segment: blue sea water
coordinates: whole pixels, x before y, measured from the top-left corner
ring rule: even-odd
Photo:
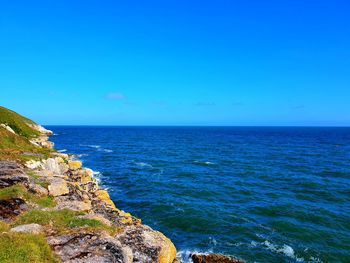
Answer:
[[[85,166],[93,169],[102,186],[108,189],[117,207],[133,214],[152,227],[164,233],[173,240],[183,259],[192,251],[223,253],[244,259],[250,262],[350,262],[350,128],[254,127],[80,127],[50,126],[56,135],[51,137],[57,149],[76,154]]]

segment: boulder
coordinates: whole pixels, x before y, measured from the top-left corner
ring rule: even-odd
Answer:
[[[56,177],[54,177],[51,181],[49,187],[48,185],[49,194],[54,197],[64,195],[69,193],[69,189],[66,181],[63,179]]]
[[[31,224],[20,225],[15,227],[10,230],[12,232],[22,232],[27,233],[38,234],[43,232],[43,228],[42,226],[38,224],[33,223]]]
[[[82,167],[82,163],[80,161],[76,160],[70,160],[69,159],[68,164],[69,169],[74,170],[76,170]]]
[[[139,262],[148,263],[145,261],[133,261],[133,255],[132,250],[128,247],[123,245],[118,241],[104,232],[81,232],[77,233],[73,233],[63,236],[48,237],[47,240],[56,253],[60,258],[62,262],[77,263],[100,263],[115,262],[126,263]]]
[[[29,191],[30,191],[41,196],[47,196],[48,194],[48,190],[40,185],[34,183],[30,183],[28,187]]]
[[[40,161],[30,160],[26,162],[25,165],[26,167],[30,169],[34,169],[43,168],[43,163]]]
[[[54,174],[60,174],[61,172],[59,165],[56,160],[57,159],[52,158],[48,158],[45,163],[45,168],[50,171]]]
[[[16,162],[12,161],[0,161],[0,188],[11,186],[11,185],[19,183],[26,184],[29,182],[29,177],[25,174],[21,168]]]
[[[219,254],[191,254],[190,257],[192,259],[193,263],[244,263],[245,261],[227,256]]]
[[[176,256],[176,249],[173,243],[161,233],[157,231],[155,231],[149,227],[140,225],[141,226],[129,226],[124,229],[124,232],[114,237],[124,246],[130,247],[134,253],[133,257],[135,262],[142,262],[149,263],[153,262],[164,263],[172,263]]]

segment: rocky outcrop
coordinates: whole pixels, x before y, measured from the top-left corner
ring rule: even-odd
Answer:
[[[192,258],[193,263],[243,263],[246,261],[244,261],[223,255],[219,254],[194,254],[190,255],[191,260]]]
[[[7,187],[12,185],[21,183],[22,184],[27,184],[29,181],[29,179],[22,169],[16,162],[12,161],[0,161],[0,188]]]
[[[0,189],[17,184],[23,185],[23,191],[27,191],[23,198],[9,197],[0,200],[0,219],[12,224],[11,232],[19,232],[45,235],[53,250],[62,262],[90,263],[109,262],[130,263],[134,262],[147,263],[173,263],[176,257],[176,249],[171,240],[159,232],[141,223],[141,220],[117,208],[106,190],[100,188],[97,182],[93,177],[93,170],[83,167],[81,162],[64,153],[52,152],[49,158],[40,160],[41,156],[36,156],[35,160],[26,161],[24,169],[14,161],[0,161]],[[27,218],[24,225],[14,226],[15,218],[25,212],[35,208],[37,213],[45,213],[70,211],[78,219],[83,221],[70,229],[70,221],[65,223],[69,225],[64,229],[57,230],[51,220],[47,224],[41,225],[37,224],[35,215],[31,221]],[[30,141],[39,147],[52,148],[53,144],[48,141],[48,135],[53,133],[36,124],[30,124],[30,126],[40,132],[40,136],[34,138]],[[42,207],[45,202],[49,202],[50,206]]]

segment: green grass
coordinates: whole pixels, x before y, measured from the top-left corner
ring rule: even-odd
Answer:
[[[44,180],[41,176],[37,175],[34,171],[30,170],[28,170],[27,169],[26,174],[29,176],[33,179],[35,183],[47,189],[49,184],[48,182]]]
[[[5,263],[25,263],[29,262],[38,263],[55,263],[61,262],[54,256],[53,252],[48,244],[45,239],[44,235],[39,235],[24,233],[13,233],[9,232],[0,234],[0,262]]]
[[[34,129],[28,126],[28,122],[30,124],[35,124],[33,121],[20,115],[17,113],[4,107],[0,106],[0,123],[3,123],[9,126],[18,134],[27,138],[31,138],[40,135],[40,133]]]
[[[0,200],[2,200],[12,198],[21,198],[27,201],[28,202],[34,203],[42,207],[54,207],[55,203],[53,197],[49,196],[41,197],[31,193],[29,193],[25,187],[21,185],[14,185],[12,186],[0,189]]]
[[[76,217],[83,214],[82,213],[71,211],[73,210],[64,209],[62,210],[47,211],[37,210],[32,210],[24,213],[17,218],[15,225],[35,223],[45,226],[49,226],[59,233],[64,233],[72,229],[77,228],[85,228],[93,230],[104,230],[112,234],[116,233],[117,228],[108,226],[97,220],[93,219],[86,219]]]
[[[51,150],[39,147],[32,144],[28,139],[38,136],[40,133],[34,129],[33,129],[26,124],[29,123],[34,124],[34,122],[12,111],[0,106],[0,124],[4,123],[11,127],[17,134],[14,134],[2,127],[0,127],[0,160],[16,160],[23,163],[24,162],[33,159],[42,159],[39,157],[23,154],[27,152],[44,155],[41,158],[46,158],[50,155]]]

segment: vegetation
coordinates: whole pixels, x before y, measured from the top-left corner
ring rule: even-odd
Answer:
[[[0,106],[0,124],[5,124],[9,126],[13,130],[17,133],[15,134],[0,126],[0,160],[16,160],[20,162],[24,162],[31,159],[40,159],[44,157],[48,157],[50,150],[35,146],[28,140],[41,134],[36,130],[30,127],[28,124],[35,124],[34,122],[12,111]]]
[[[22,116],[15,112],[0,106],[0,122],[1,124],[5,124],[12,128],[16,133],[17,134],[25,137],[29,139],[30,138],[40,135],[40,133],[36,130],[30,127],[28,124],[36,124],[31,120]]]
[[[12,186],[0,189],[0,200],[2,200],[12,198],[21,198],[27,201],[28,202],[34,203],[42,207],[54,207],[55,203],[53,197],[49,196],[41,197],[34,194],[28,192],[24,186],[18,185],[14,185]]]
[[[47,189],[49,184],[47,181],[43,180],[43,178],[38,175],[33,171],[32,170],[28,170],[27,172],[26,170],[26,174],[31,177],[34,181],[34,183],[39,185]]]
[[[78,216],[83,214],[67,209],[61,210],[48,211],[36,210],[32,210],[22,214],[17,219],[15,223],[17,225],[35,223],[45,226],[49,226],[53,228],[56,232],[61,233],[67,232],[71,229],[84,227],[85,228],[93,230],[104,230],[112,234],[116,233],[116,228],[108,226],[97,220],[93,219],[89,219],[79,218]]]
[[[23,263],[27,262],[44,263],[52,263],[59,262],[53,253],[50,247],[47,243],[43,235],[38,235],[26,233],[18,233],[6,232],[0,234],[0,262],[5,263]],[[0,229],[2,224],[1,222]]]

